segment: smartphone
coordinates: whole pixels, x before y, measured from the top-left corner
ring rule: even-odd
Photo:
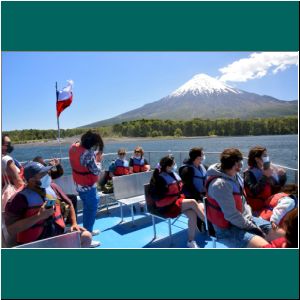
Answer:
[[[263,169],[266,170],[270,168],[270,162],[264,162],[263,165]]]
[[[54,200],[47,199],[46,203],[45,208],[50,208],[54,206],[56,201],[53,199]]]

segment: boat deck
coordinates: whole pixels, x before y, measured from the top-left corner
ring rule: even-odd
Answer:
[[[101,232],[98,236],[94,236],[93,239],[102,242],[99,248],[187,248],[187,219],[183,214],[177,219],[172,219],[172,242],[169,237],[168,223],[155,217],[157,236],[155,240],[153,239],[154,235],[151,215],[145,213],[141,213],[138,204],[134,223],[133,225],[131,220],[130,207],[124,207],[123,210],[124,220],[121,224],[120,209],[119,205],[115,205],[107,211],[105,208],[98,212],[96,221],[94,226],[94,230],[98,228]],[[195,240],[201,248],[213,248],[213,240],[205,233],[201,233],[197,231]],[[82,226],[82,213],[78,213],[78,223]],[[227,248],[226,246],[216,241],[216,248]]]

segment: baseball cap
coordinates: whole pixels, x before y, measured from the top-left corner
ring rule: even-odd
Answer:
[[[27,181],[31,178],[35,176],[37,174],[41,173],[45,173],[49,171],[54,166],[44,166],[41,164],[37,162],[29,161],[24,167],[24,176]]]

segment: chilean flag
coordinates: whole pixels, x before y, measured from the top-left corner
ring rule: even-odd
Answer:
[[[73,81],[71,80],[69,80],[67,86],[61,90],[59,91],[57,91],[57,98],[56,107],[57,113],[57,117],[58,119],[62,111],[66,108],[71,105],[73,97],[72,86],[73,88]]]

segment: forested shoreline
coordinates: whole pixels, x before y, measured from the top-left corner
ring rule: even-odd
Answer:
[[[219,119],[215,120],[195,119],[187,121],[167,120],[146,120],[146,119],[124,122],[117,124],[93,129],[98,131],[104,137],[169,137],[219,136],[236,136],[259,135],[273,135],[298,134],[298,116],[293,117],[269,118],[260,118],[248,120],[234,119]],[[57,130],[52,129],[48,130],[28,129],[20,130],[6,131],[2,132],[9,135],[14,143],[25,143],[54,140],[57,139]],[[87,131],[87,128],[75,128],[73,129],[61,129],[61,139],[80,135]]]

